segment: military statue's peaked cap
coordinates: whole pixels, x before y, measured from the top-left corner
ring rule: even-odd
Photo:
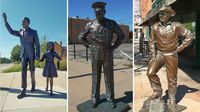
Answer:
[[[92,5],[92,9],[93,7],[95,11],[106,9],[105,8],[106,3],[104,2],[94,2]]]

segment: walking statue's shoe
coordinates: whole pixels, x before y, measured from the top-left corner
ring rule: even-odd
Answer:
[[[33,85],[31,89],[31,92],[35,92],[35,85]]]
[[[27,95],[25,94],[20,94],[16,97],[19,99],[21,99],[25,97]]]
[[[16,97],[19,99],[21,99],[25,97],[26,96],[25,92],[26,94],[26,90],[24,88],[19,95]]]
[[[22,93],[18,95],[17,98],[20,99],[24,98],[26,95],[25,93]]]
[[[154,91],[152,95],[148,97],[148,100],[161,99],[162,96],[162,92],[158,92]]]
[[[48,87],[47,88],[46,86],[45,91],[48,91]]]
[[[49,94],[50,96],[54,96],[52,89],[51,92]]]

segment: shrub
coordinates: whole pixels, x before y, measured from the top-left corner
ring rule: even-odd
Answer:
[[[9,68],[8,68],[4,70],[3,69],[3,73],[17,72],[21,71],[21,64],[19,63],[17,64],[15,64]]]
[[[45,62],[44,60],[44,62],[36,61],[35,62],[35,67],[42,68],[44,68]]]
[[[59,70],[64,71],[68,70],[67,69],[67,61],[66,60],[62,60],[61,62],[60,60],[60,66]]]

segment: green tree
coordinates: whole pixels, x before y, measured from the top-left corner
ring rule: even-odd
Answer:
[[[41,54],[44,54],[46,52],[47,46],[47,37],[45,36],[41,39],[40,44],[40,50]]]
[[[21,46],[18,45],[14,46],[11,53],[11,57],[10,58],[12,62],[19,62],[20,60],[20,47]]]
[[[3,57],[1,58],[0,59],[0,64],[6,63],[10,63],[11,62],[10,59]]]
[[[192,30],[192,22],[187,22],[189,23],[184,23],[183,25],[190,30]]]

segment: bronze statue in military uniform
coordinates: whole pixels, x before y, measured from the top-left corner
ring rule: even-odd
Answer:
[[[178,57],[178,53],[180,52],[186,47],[190,44],[193,39],[193,36],[191,32],[187,29],[180,23],[176,22],[172,22],[170,21],[170,17],[175,16],[175,11],[168,6],[165,6],[160,9],[159,16],[160,22],[154,24],[152,28],[151,38],[150,39],[149,43],[152,56],[148,66],[147,75],[149,79],[151,86],[153,90],[153,94],[148,98],[148,100],[152,100],[157,98],[161,98],[162,94],[162,90],[161,85],[159,78],[156,74],[163,65],[166,65],[167,78],[168,82],[168,88],[169,104],[174,110],[176,105],[175,99],[176,101],[175,97],[177,89],[177,73]],[[179,44],[178,41],[180,36],[184,36],[185,38],[182,43],[183,44]]]
[[[116,105],[114,101],[114,92],[113,63],[113,50],[117,48],[122,42],[124,38],[124,34],[120,28],[115,21],[105,18],[104,16],[106,12],[105,7],[106,3],[102,2],[96,2],[92,4],[92,8],[94,9],[95,13],[96,19],[91,22],[87,23],[87,24],[84,31],[80,33],[79,37],[82,42],[84,46],[88,47],[91,51],[92,63],[92,100],[93,108],[97,107],[99,103],[100,97],[100,83],[102,66],[103,66],[104,72],[106,91],[106,96],[107,100],[113,108],[117,106]],[[114,32],[117,36],[117,40],[114,44],[112,44],[113,36]],[[90,37],[91,41],[89,42],[86,38],[90,33]]]

